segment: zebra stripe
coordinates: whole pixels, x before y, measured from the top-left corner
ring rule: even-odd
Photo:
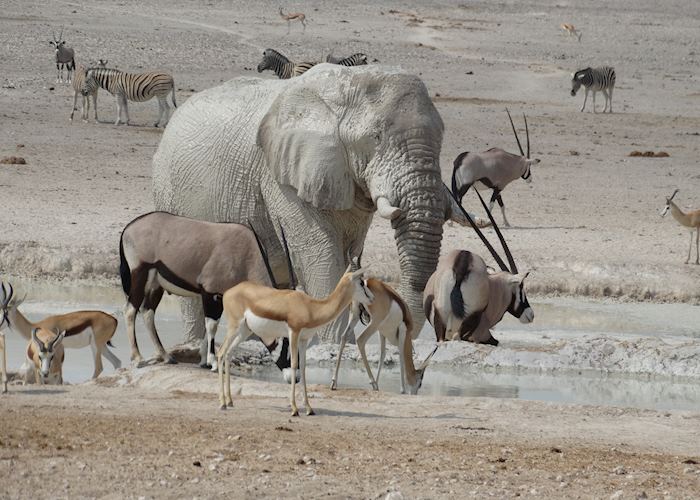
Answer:
[[[99,87],[96,82],[92,81],[92,85],[85,86],[87,69],[80,64],[78,64],[73,75],[72,85],[74,92],[74,100],[72,110],[70,115],[70,119],[72,122],[77,106],[78,95],[82,94],[82,106],[81,117],[83,121],[87,121],[87,117],[89,110],[89,98],[92,97],[94,105],[95,121],[97,121],[96,101],[97,93]],[[83,93],[83,89],[85,89],[85,93]]]
[[[286,57],[273,49],[266,49],[263,53],[263,58],[256,69],[260,73],[265,70],[272,70],[277,75],[279,79],[288,79],[294,77],[299,76],[317,64],[317,62],[307,62],[295,63],[291,61]]]
[[[125,110],[127,125],[129,120],[128,113],[127,101],[144,102],[156,97],[159,102],[159,119],[155,126],[163,122],[163,115],[165,115],[165,125],[169,116],[169,106],[166,99],[167,95],[171,94],[173,106],[177,107],[175,98],[174,79],[170,74],[156,72],[133,74],[110,68],[98,67],[88,69],[82,89],[83,95],[88,95],[93,85],[97,85],[106,90],[117,97],[118,109],[118,117],[115,124],[119,124],[121,120],[121,107]]]
[[[584,110],[589,91],[593,91],[593,111],[595,114],[595,95],[597,91],[602,91],[605,97],[605,106],[603,112],[609,107],[609,112],[612,113],[612,96],[616,78],[616,74],[614,68],[606,66],[602,67],[594,68],[589,67],[578,71],[573,74],[571,96],[574,96],[583,84],[585,91],[584,103],[580,111]]]
[[[335,64],[346,66],[352,66],[367,65],[367,56],[363,53],[356,53],[344,59],[335,58],[331,55],[327,55],[326,62],[330,63]]]

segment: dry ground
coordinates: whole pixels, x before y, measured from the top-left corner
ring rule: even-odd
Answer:
[[[195,368],[152,368],[149,382],[123,388],[107,378],[98,384],[46,389],[13,387],[0,406],[0,479],[3,498],[26,498],[30,488],[34,497],[175,498],[232,496],[236,498],[280,497],[303,498],[331,497],[380,498],[395,489],[408,498],[464,497],[605,498],[696,498],[700,492],[700,420],[697,414],[559,405],[515,400],[409,397],[358,390],[344,390],[331,394],[326,388],[315,387],[312,404],[319,415],[290,419],[285,388],[277,384],[243,381],[242,393],[266,396],[235,396],[235,407],[225,413],[217,409],[215,376]],[[184,388],[167,393],[152,386],[169,381]]]

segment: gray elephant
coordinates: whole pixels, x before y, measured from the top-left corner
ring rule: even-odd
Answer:
[[[460,224],[450,195],[442,183],[439,160],[444,125],[420,78],[400,71],[372,66],[350,68],[321,63],[296,79],[272,80],[241,77],[194,95],[176,111],[164,133],[153,162],[153,186],[156,209],[210,221],[251,223],[262,237],[276,275],[286,276],[285,258],[279,240],[279,224],[284,228],[300,284],[312,296],[322,297],[332,291],[352,257],[361,253],[374,211],[391,220],[398,251],[401,274],[399,291],[409,306],[418,329],[423,324],[422,295],[427,280],[435,270],[440,251],[443,222],[453,214]],[[205,323],[193,314],[200,306],[190,303],[184,307],[187,341],[201,338]],[[338,328],[323,335],[322,341],[334,341],[338,332]]]

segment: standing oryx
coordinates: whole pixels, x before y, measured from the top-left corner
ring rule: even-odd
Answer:
[[[131,359],[139,364],[142,360],[135,336],[135,317],[140,309],[152,340],[163,360],[169,363],[176,362],[165,350],[156,331],[154,316],[164,292],[186,297],[201,297],[205,314],[206,340],[202,341],[200,366],[217,370],[214,341],[219,320],[223,311],[222,296],[226,290],[244,281],[248,281],[268,286],[275,284],[264,250],[255,233],[248,227],[240,224],[206,222],[162,212],[152,212],[134,219],[123,230],[120,241],[120,270],[122,286],[127,298],[125,313],[131,348]],[[283,343],[278,366],[283,371],[285,378],[289,379],[286,344]],[[274,350],[278,343],[272,341],[265,344],[270,351]]]
[[[57,76],[56,83],[63,83],[63,70],[65,65],[67,72],[67,77],[66,82],[71,83],[71,72],[75,69],[74,50],[65,45],[66,41],[62,39],[63,27],[58,38],[55,37],[55,33],[52,33],[53,37],[53,41],[48,42],[55,47],[55,57],[57,72]]]
[[[470,187],[479,182],[486,187],[493,190],[489,206],[489,210],[493,209],[493,205],[496,200],[501,209],[505,226],[511,226],[507,220],[501,193],[508,184],[520,177],[524,179],[527,183],[531,183],[531,166],[540,163],[540,159],[530,159],[530,150],[529,131],[526,118],[524,114],[527,143],[527,156],[523,151],[519,138],[508,110],[506,109],[521,155],[516,155],[499,148],[493,148],[480,153],[462,152],[454,161],[452,180],[452,191],[459,203]]]
[[[519,274],[511,253],[496,223],[481,196],[477,191],[480,200],[487,213],[504,249],[510,268],[508,268],[490,243],[464,210],[464,214],[503,272],[490,273],[481,257],[471,252],[463,250],[455,250],[440,259],[435,273],[429,279],[424,292],[424,308],[427,318],[434,327],[438,341],[460,339],[480,343],[498,345],[498,341],[493,338],[490,329],[498,323],[507,311],[524,323],[531,323],[534,318],[534,313],[528,302],[524,289],[524,280],[529,273]]]
[[[571,96],[575,96],[582,84],[585,90],[584,101],[580,111],[583,112],[586,104],[589,91],[593,91],[593,112],[596,113],[595,106],[595,97],[597,91],[602,91],[605,98],[604,114],[606,110],[612,114],[612,97],[616,79],[616,74],[614,68],[605,66],[606,67],[593,68],[589,67],[578,71],[572,74],[572,83]]]
[[[122,113],[125,117],[124,124],[129,124],[128,106],[127,101],[144,102],[156,97],[159,105],[159,119],[153,126],[157,127],[161,124],[164,128],[169,119],[170,107],[167,101],[168,94],[170,94],[173,106],[176,107],[174,79],[170,74],[155,72],[133,74],[110,68],[98,67],[88,69],[81,92],[86,96],[98,86],[106,90],[117,97],[117,107],[118,115],[114,125],[119,125],[122,121]]]
[[[687,264],[689,263],[692,251],[692,246],[693,232],[695,232],[696,240],[696,260],[695,265],[700,264],[700,248],[698,245],[700,242],[700,210],[695,210],[685,213],[673,202],[673,199],[680,189],[676,189],[671,196],[666,198],[666,204],[660,215],[664,217],[670,209],[673,218],[680,224],[690,230],[690,244],[688,256],[685,262]]]

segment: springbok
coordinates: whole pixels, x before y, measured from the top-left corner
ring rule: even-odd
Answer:
[[[304,403],[309,416],[314,414],[308,399],[305,373],[307,344],[318,331],[335,319],[354,301],[367,306],[373,299],[372,292],[367,289],[362,278],[363,268],[353,272],[347,272],[342,276],[333,292],[325,299],[316,299],[299,290],[278,290],[250,282],[243,282],[228,290],[223,297],[224,313],[228,322],[228,329],[226,337],[217,354],[220,386],[220,409],[232,406],[230,383],[230,353],[242,342],[254,334],[267,343],[285,336],[289,337],[292,373],[296,370],[298,360],[303,388]],[[293,417],[299,415],[296,403],[296,379],[292,378],[290,400]],[[224,384],[224,364],[226,380]]]
[[[55,32],[52,33],[53,39],[49,44],[55,46],[55,57],[57,72],[57,83],[63,83],[63,70],[65,65],[67,72],[67,83],[71,83],[71,72],[75,69],[74,52],[73,48],[66,47],[65,40],[62,39],[63,27],[58,38],[55,37]]]
[[[529,131],[526,118],[523,113],[525,123],[527,146],[527,156],[523,151],[509,111],[506,109],[521,155],[516,155],[499,148],[493,148],[480,153],[463,152],[454,160],[452,178],[452,190],[459,203],[470,187],[478,183],[493,191],[489,205],[489,211],[493,208],[494,202],[497,201],[501,209],[505,226],[509,227],[501,194],[507,185],[519,177],[523,178],[528,184],[532,181],[531,172],[531,166],[540,163],[539,159],[530,159],[530,148]]]
[[[2,366],[1,370],[2,386],[2,393],[7,393],[7,386],[8,382],[7,371],[7,358],[5,338],[5,333],[3,329],[3,325],[8,322],[5,311],[0,311],[2,315],[0,319],[0,348],[2,351]]]
[[[503,272],[489,273],[487,267],[482,258],[471,252],[463,250],[455,250],[440,259],[436,271],[429,279],[424,292],[424,308],[427,318],[434,327],[438,341],[460,339],[480,343],[498,345],[498,341],[492,336],[490,329],[498,323],[507,311],[524,323],[531,323],[534,318],[534,313],[527,299],[524,289],[524,280],[529,273],[519,274],[511,253],[499,229],[479,192],[475,189],[504,249],[510,268],[508,268],[490,243],[464,210],[464,215],[470,219],[470,223]]]
[[[399,354],[401,378],[401,393],[415,395],[421,387],[425,371],[431,359],[437,348],[416,368],[413,361],[413,335],[417,336],[419,331],[414,330],[410,312],[406,304],[397,292],[387,284],[377,279],[372,278],[365,280],[365,287],[373,294],[373,299],[366,307],[360,302],[353,300],[350,310],[352,314],[350,321],[342,336],[335,371],[331,381],[330,390],[336,390],[338,375],[344,349],[348,335],[365,313],[369,315],[369,322],[362,321],[367,326],[356,339],[357,347],[360,353],[373,390],[378,391],[378,382],[385,357],[386,342],[399,347]],[[377,368],[376,380],[373,375],[366,356],[365,347],[367,341],[377,330],[380,335],[380,357]]]
[[[573,24],[569,23],[564,23],[560,25],[560,27],[564,32],[570,36],[576,36],[578,40],[579,43],[581,40],[582,33],[578,30],[577,30]]]
[[[299,20],[303,27],[303,31],[305,31],[306,23],[305,18],[305,14],[300,12],[284,14],[281,5],[279,8],[279,14],[281,18],[287,22],[288,28],[288,35],[290,31],[290,25],[292,20]]]
[[[90,346],[94,357],[94,369],[92,379],[97,378],[103,370],[102,355],[118,370],[121,366],[121,362],[110,350],[108,346],[112,345],[110,341],[117,329],[117,320],[112,316],[101,311],[76,311],[59,315],[50,316],[36,323],[30,321],[17,309],[24,299],[15,299],[12,285],[8,283],[7,290],[4,283],[0,283],[0,307],[8,326],[27,340],[32,340],[32,331],[37,328],[52,331],[63,331],[65,335],[62,345],[67,348],[77,349]]]
[[[125,314],[131,347],[131,360],[137,363],[143,362],[135,337],[135,318],[140,308],[152,340],[161,358],[168,363],[176,362],[164,349],[155,327],[154,316],[164,291],[183,297],[201,297],[205,315],[206,336],[200,348],[200,366],[217,370],[215,351],[215,335],[223,309],[221,298],[226,290],[244,281],[267,285],[275,285],[272,273],[256,234],[248,226],[232,223],[215,223],[196,220],[163,212],[152,212],[134,219],[123,230],[120,240],[120,272],[123,290],[127,298]],[[287,380],[292,376],[287,372],[285,344],[277,363]],[[277,342],[264,342],[271,353],[277,346]]]
[[[45,328],[33,328],[31,332],[31,340],[28,345],[27,350],[27,358],[30,364],[33,368],[34,378],[34,383],[63,385],[62,368],[65,357],[63,342],[66,331],[52,331]]]
[[[660,215],[664,217],[670,209],[673,218],[681,225],[689,229],[690,233],[690,243],[687,260],[686,259],[685,264],[689,263],[692,251],[692,246],[693,232],[695,232],[696,238],[696,265],[700,264],[700,247],[698,247],[700,240],[700,210],[695,210],[684,213],[672,200],[679,191],[677,188],[670,197],[666,197],[666,204]]]

